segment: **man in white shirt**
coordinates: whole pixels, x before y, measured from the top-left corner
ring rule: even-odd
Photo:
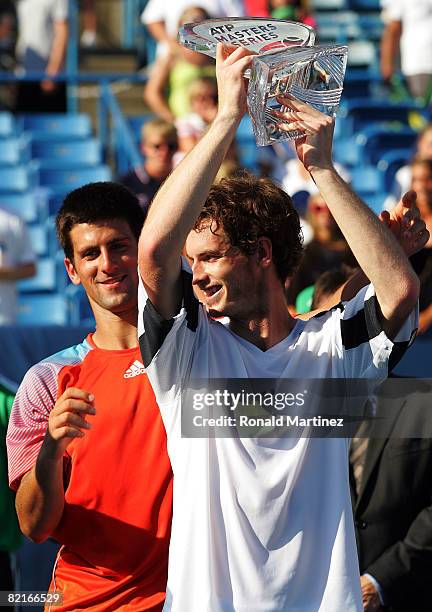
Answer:
[[[14,323],[16,319],[17,309],[16,281],[34,276],[36,272],[35,258],[25,224],[19,217],[5,210],[0,208],[0,324],[5,325]]]
[[[192,0],[165,0],[162,2],[159,0],[149,0],[142,14],[141,19],[143,23],[158,43],[158,54],[162,52],[164,45],[172,45],[176,40],[181,14],[188,8],[198,6],[206,10],[212,18],[221,17],[238,17],[244,15],[244,9],[242,0],[201,0],[197,3]]]
[[[362,610],[360,584],[348,483],[348,441],[344,438],[181,437],[181,420],[192,411],[181,405],[182,395],[201,379],[248,379],[252,385],[257,379],[366,378],[378,381],[385,378],[393,360],[410,341],[416,324],[417,278],[392,235],[335,171],[331,157],[334,120],[289,97],[280,99],[293,113],[278,116],[283,126],[303,127],[308,135],[296,142],[296,153],[313,178],[371,284],[350,301],[306,322],[292,319],[286,308],[284,282],[297,266],[301,256],[300,224],[289,196],[266,179],[232,178],[213,188],[212,183],[246,108],[246,89],[243,75],[251,60],[244,48],[228,54],[220,44],[217,53],[219,112],[207,133],[165,182],[155,198],[140,239],[139,262],[141,278],[139,332],[142,357],[156,395],[168,437],[168,449],[174,473],[174,509],[165,610],[197,612],[236,611],[357,612]],[[190,266],[179,258],[184,245]]]
[[[394,72],[400,47],[401,69],[406,79],[410,93],[414,96],[423,97],[430,91],[432,74],[432,39],[430,33],[432,29],[432,0],[394,0],[390,1],[386,0],[383,4],[383,16],[386,24],[382,35],[381,46],[381,72],[384,80],[389,80]]]
[[[66,55],[68,36],[68,0],[19,0],[17,4],[18,28],[17,57],[26,72],[34,71],[46,73],[47,78],[40,83],[25,82],[21,83],[18,91],[16,107],[17,112],[65,112],[66,106],[65,83],[56,83],[48,78],[57,75],[63,70]]]

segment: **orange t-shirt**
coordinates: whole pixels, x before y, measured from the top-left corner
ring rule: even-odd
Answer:
[[[172,510],[172,474],[166,447],[166,434],[154,395],[141,361],[139,348],[115,351],[98,349],[94,344],[90,335],[82,344],[57,354],[33,367],[27,374],[16,396],[8,438],[10,486],[17,488],[21,477],[34,465],[46,429],[49,413],[57,399],[67,387],[74,386],[94,394],[97,414],[86,418],[92,425],[83,438],[76,438],[69,444],[65,457],[65,505],[63,515],[52,537],[62,544],[54,567],[51,588],[63,592],[63,605],[52,610],[127,610],[132,611],[161,610],[165,595],[169,540]]]

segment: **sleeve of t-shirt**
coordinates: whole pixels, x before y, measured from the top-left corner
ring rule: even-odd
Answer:
[[[171,319],[167,320],[161,317],[151,302],[140,279],[138,298],[139,311],[138,328],[139,342],[144,365],[158,402],[160,406],[170,403],[186,384],[189,376],[191,362],[197,343],[197,339],[207,319],[206,315],[193,292],[192,283],[192,273],[186,260],[182,258],[182,267],[181,271],[183,299],[181,308],[178,314]]]
[[[13,230],[14,238],[14,262],[21,264],[32,263],[36,260],[26,225],[22,220],[17,217],[15,220],[14,231]]]
[[[57,374],[52,365],[48,363],[40,363],[30,369],[25,376],[17,392],[13,405],[6,439],[8,458],[9,484],[12,489],[17,490],[23,475],[33,468],[35,463],[47,429],[49,414],[55,403],[57,396]]]
[[[68,19],[68,4],[69,4],[68,0],[55,0],[54,10],[53,17],[54,21],[64,21]]]
[[[142,23],[146,24],[156,22],[165,21],[165,14],[164,3],[159,0],[149,0],[141,16]]]
[[[418,307],[416,306],[407,318],[393,341],[388,338],[382,327],[378,314],[378,305],[373,285],[367,285],[353,299],[340,305],[340,337],[343,353],[343,373],[346,378],[370,378],[383,379],[387,377],[389,372],[394,368],[414,339],[418,326]]]
[[[401,21],[403,16],[403,8],[402,4],[404,4],[399,0],[392,0],[392,2],[386,3],[385,8],[385,12],[386,22],[393,21]]]

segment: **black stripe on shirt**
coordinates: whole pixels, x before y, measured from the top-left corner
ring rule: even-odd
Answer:
[[[169,333],[172,327],[174,322],[173,318],[166,320],[159,314],[149,299],[147,299],[143,313],[144,332],[139,339],[139,344],[145,369],[150,365],[154,357],[162,345],[165,339]]]
[[[345,349],[352,349],[370,341],[381,333],[382,327],[378,319],[377,312],[377,306],[376,296],[374,295],[364,302],[363,308],[356,313],[353,317],[341,320],[341,327],[342,343]]]
[[[147,369],[156,354],[162,346],[174,323],[174,318],[166,320],[159,314],[148,297],[143,312],[144,333],[139,337],[139,343],[144,365]],[[183,298],[183,305],[186,311],[187,328],[195,333],[198,323],[199,303],[193,292],[192,283],[192,274],[182,270],[181,273],[181,279]]]

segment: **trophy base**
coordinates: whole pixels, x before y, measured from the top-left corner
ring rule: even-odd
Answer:
[[[248,89],[248,106],[257,145],[264,146],[281,140],[296,139],[304,136],[305,132],[300,129],[289,131],[283,128],[281,119],[274,116],[271,111],[290,112],[286,107],[277,102],[277,97],[288,93],[296,98],[309,104],[329,116],[335,116],[338,108],[342,92],[347,60],[347,47],[338,45],[320,45],[312,47],[298,47],[253,57]]]

